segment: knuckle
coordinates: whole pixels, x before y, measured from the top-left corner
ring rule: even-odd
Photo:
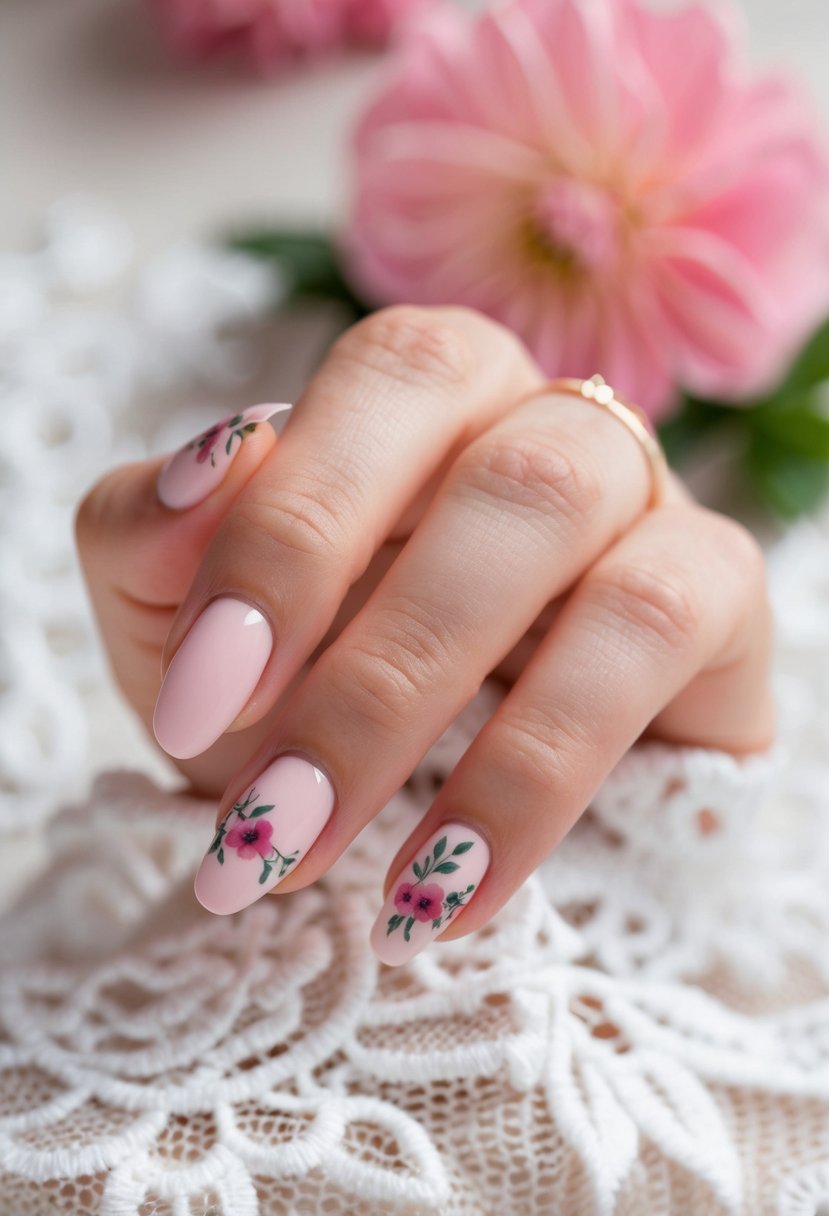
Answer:
[[[338,353],[354,360],[365,367],[407,384],[421,385],[453,386],[470,378],[473,368],[473,354],[469,340],[461,330],[426,308],[407,305],[397,305],[374,313],[347,332],[336,345]]]
[[[569,452],[562,446],[532,435],[502,435],[487,437],[471,447],[461,458],[457,467],[457,476],[463,490],[470,490],[502,504],[569,520],[590,520],[601,500],[602,488],[599,478],[587,460]]]
[[[332,664],[331,674],[336,682],[336,694],[342,698],[350,714],[386,731],[403,727],[410,723],[413,706],[439,679],[451,663],[452,642],[428,609],[407,601],[406,605],[391,603],[385,605],[372,620],[371,630],[350,644],[347,654]]]
[[[502,714],[492,735],[489,761],[522,798],[541,805],[566,804],[572,797],[571,791],[578,786],[577,757],[582,756],[595,746],[579,729],[578,724],[572,720],[565,726],[553,709],[539,705],[523,705],[520,710]]]
[[[279,549],[324,566],[341,563],[344,555],[349,553],[349,525],[354,509],[350,496],[329,477],[317,476],[315,472],[301,477],[296,475],[278,487],[269,487],[267,496],[252,492],[238,505],[234,514],[234,525],[248,543],[254,537],[257,552]]]
[[[650,638],[659,648],[684,649],[697,637],[702,621],[702,607],[697,593],[692,590],[686,575],[670,569],[657,570],[624,565],[596,577],[591,590],[592,598],[597,600],[602,611],[620,623],[622,631]]]

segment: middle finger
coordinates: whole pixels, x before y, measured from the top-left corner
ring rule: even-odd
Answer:
[[[215,912],[234,912],[285,879],[288,890],[313,882],[400,787],[438,736],[475,694],[484,678],[519,640],[549,601],[562,594],[645,509],[652,488],[649,468],[638,442],[615,417],[567,395],[544,392],[518,405],[457,458],[411,538],[366,603],[282,707],[271,735],[232,783],[221,806],[227,813],[197,876],[196,891],[201,902]]]

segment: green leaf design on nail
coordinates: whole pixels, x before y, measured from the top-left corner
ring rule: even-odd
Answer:
[[[430,875],[449,874],[460,869],[460,864],[449,859],[443,860],[448,844],[448,837],[442,836],[436,841],[433,853],[427,853],[422,861],[412,860],[411,869],[415,879],[414,883],[406,881],[399,883],[394,896],[394,904],[398,911],[387,920],[386,937],[396,931],[403,925],[403,937],[406,942],[410,942],[410,935],[416,921],[430,924],[433,933],[443,927],[466,901],[475,889],[475,884],[469,884],[464,890],[453,890],[446,893],[441,886],[433,882],[427,884],[426,880]],[[475,842],[469,839],[455,846],[449,856],[461,855],[469,851]]]
[[[247,818],[251,819],[255,819],[268,812],[272,811],[274,808],[274,804],[265,804],[258,806],[250,812]]]

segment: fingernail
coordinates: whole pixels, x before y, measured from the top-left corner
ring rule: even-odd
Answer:
[[[432,941],[474,895],[489,864],[490,851],[484,838],[463,823],[445,823],[434,833],[408,865],[398,874],[372,930],[370,940],[375,953],[382,962],[395,967],[404,963]]]
[[[229,915],[249,905],[274,887],[292,871],[314,842],[331,815],[335,799],[332,785],[323,771],[301,756],[287,753],[279,757],[265,770],[223,820],[197,873],[194,889],[197,899],[210,912]]]
[[[255,431],[258,425],[265,422],[277,413],[291,407],[286,404],[263,404],[254,406],[220,421],[203,432],[173,455],[160,472],[157,483],[158,498],[164,506],[178,510],[189,508],[202,501],[220,484],[247,436]]]
[[[168,754],[179,759],[191,758],[206,750],[232,723],[247,703],[259,680],[271,653],[273,642],[269,623],[261,612],[244,601],[231,597],[224,597],[211,602],[196,620],[174,656],[163,681],[154,711],[153,728],[157,741]]]

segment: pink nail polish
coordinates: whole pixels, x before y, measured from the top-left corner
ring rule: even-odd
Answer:
[[[322,771],[302,756],[284,753],[267,768],[234,806],[220,825],[195,878],[195,894],[201,904],[214,913],[229,914],[244,908],[273,888],[292,871],[314,842],[332,813],[335,799],[331,783]]]
[[[432,941],[474,895],[489,864],[490,851],[483,837],[463,823],[443,823],[398,875],[372,929],[370,940],[375,953],[382,962],[394,966],[404,963]]]
[[[206,750],[229,726],[243,709],[258,683],[272,650],[273,640],[269,623],[260,611],[244,601],[231,597],[223,597],[211,602],[196,620],[172,660],[161,687],[154,712],[153,727],[157,741],[168,754],[179,759],[191,758]]]
[[[202,433],[174,454],[161,470],[157,483],[158,498],[165,507],[178,510],[189,508],[202,501],[219,485],[246,438],[276,413],[291,408],[286,404],[265,404],[252,407],[222,420]]]

